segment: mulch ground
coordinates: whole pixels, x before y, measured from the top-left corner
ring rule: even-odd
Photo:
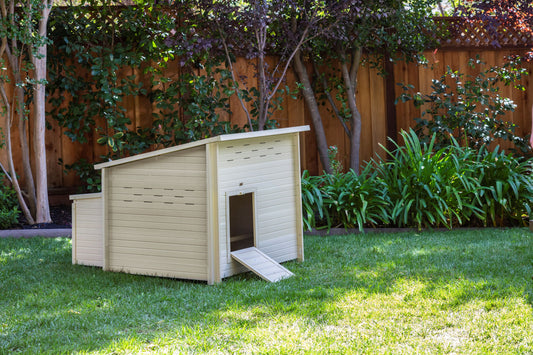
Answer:
[[[51,206],[50,211],[52,223],[46,223],[31,225],[29,225],[23,215],[22,213],[19,218],[19,224],[11,229],[55,229],[72,228],[72,211],[71,206],[63,205],[60,206]]]

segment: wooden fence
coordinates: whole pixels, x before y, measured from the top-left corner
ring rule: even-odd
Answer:
[[[379,144],[386,145],[388,135],[397,140],[397,133],[402,129],[406,130],[414,124],[413,118],[420,116],[420,111],[411,104],[393,105],[394,99],[401,94],[401,88],[395,84],[401,82],[414,85],[420,92],[430,92],[431,79],[440,77],[444,73],[447,66],[465,73],[476,74],[467,64],[469,59],[478,56],[489,65],[501,65],[507,55],[523,53],[523,49],[492,49],[479,45],[475,47],[454,44],[446,45],[436,52],[430,51],[425,52],[431,68],[401,62],[391,65],[389,70],[392,74],[386,77],[380,76],[376,70],[366,66],[361,69],[358,76],[357,103],[362,116],[362,130],[360,160],[366,161],[378,154],[382,154]],[[59,161],[69,165],[82,157],[92,162],[105,152],[105,148],[96,143],[96,138],[85,144],[74,143],[67,138],[54,120],[50,118],[51,129],[47,131],[47,161],[50,187],[72,187],[80,184],[78,178],[72,174],[65,174]],[[528,76],[522,83],[527,89],[523,92],[507,87],[503,88],[502,94],[513,99],[518,108],[505,119],[518,125],[517,133],[524,136],[530,133],[533,99],[533,83]],[[282,127],[296,126],[311,123],[303,99],[284,98],[284,110],[275,112],[274,117]],[[327,110],[325,105],[322,109],[328,144],[337,146],[339,151],[338,159],[346,166],[348,165],[349,142],[340,124]],[[132,128],[141,127],[151,124],[153,108],[146,97],[133,97],[127,99],[124,103],[132,123]],[[313,130],[304,134],[302,138],[302,167],[317,175],[322,169],[319,162]],[[232,98],[231,105],[232,116],[224,117],[233,123],[242,125],[247,121],[236,98]],[[239,74],[252,78],[254,69],[252,63],[240,58],[236,64]],[[295,78],[293,73],[289,71],[287,79],[289,86],[295,87]],[[5,163],[5,150],[0,150],[0,162]],[[20,154],[17,150],[14,161],[20,161]],[[528,64],[528,70],[533,73],[533,64]],[[121,75],[130,75],[134,72],[125,72]],[[18,135],[14,126],[14,136]],[[176,62],[175,71],[179,70]],[[64,104],[68,104],[67,97]]]

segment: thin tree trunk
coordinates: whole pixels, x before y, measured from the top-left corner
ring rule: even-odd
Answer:
[[[307,70],[302,60],[300,50],[298,50],[294,56],[294,66],[296,74],[302,86],[302,93],[310,113],[315,133],[319,155],[323,168],[326,173],[332,173],[331,165],[328,154],[328,145],[319,110],[315,95],[311,84]]]
[[[11,135],[11,108],[6,94],[4,85],[0,85],[0,93],[3,102],[6,108],[5,119],[5,128],[7,157],[8,161],[9,179],[16,193],[22,211],[26,219],[29,224],[33,224],[35,223],[31,213],[27,206],[23,197],[22,191],[20,187],[14,165],[12,152]]]
[[[268,107],[266,107],[266,96],[265,98],[267,87],[266,81],[265,64],[265,60],[264,55],[262,52],[259,56],[259,65],[258,69],[259,75],[259,87],[258,118],[257,116],[258,122],[258,131],[264,130],[265,125],[268,118]]]
[[[360,63],[361,55],[360,49],[353,52],[352,57],[351,66],[349,70],[345,54],[341,49],[341,56],[342,60],[341,67],[342,76],[345,84],[348,104],[351,112],[350,162],[350,168],[359,173],[359,159],[361,130],[361,116],[357,106],[356,98],[355,94],[357,82],[357,74]]]
[[[34,99],[33,143],[35,162],[36,195],[37,199],[36,214],[36,223],[50,223],[51,221],[48,197],[45,133],[46,128],[45,113],[45,105],[46,101],[45,92],[47,52],[47,47],[44,43],[37,48],[37,53],[32,53],[31,57],[34,68],[35,81],[33,90],[34,94]],[[51,6],[45,2],[45,6],[42,12],[42,16],[39,21],[39,36],[46,39],[47,31],[47,24]]]
[[[18,127],[22,157],[23,172],[25,177],[25,182],[27,201],[32,215],[35,216],[36,212],[36,199],[34,178],[31,166],[29,145],[28,141],[27,120],[24,114],[24,90],[20,87],[15,87],[15,96],[16,100],[15,104],[17,108]],[[20,77],[15,81],[21,83],[20,75],[14,75]]]

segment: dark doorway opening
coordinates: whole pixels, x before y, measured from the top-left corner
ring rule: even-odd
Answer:
[[[230,246],[231,251],[234,251],[254,246],[254,213],[253,192],[239,195],[229,196],[229,202]]]

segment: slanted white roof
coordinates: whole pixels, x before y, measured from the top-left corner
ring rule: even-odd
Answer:
[[[217,142],[238,140],[243,139],[264,137],[278,135],[302,132],[311,130],[308,125],[305,126],[301,126],[277,129],[259,131],[240,133],[221,135],[168,148],[158,150],[151,152],[144,153],[116,160],[94,165],[95,169],[100,169],[119,165],[149,158],[182,150],[188,149],[207,144]]]

